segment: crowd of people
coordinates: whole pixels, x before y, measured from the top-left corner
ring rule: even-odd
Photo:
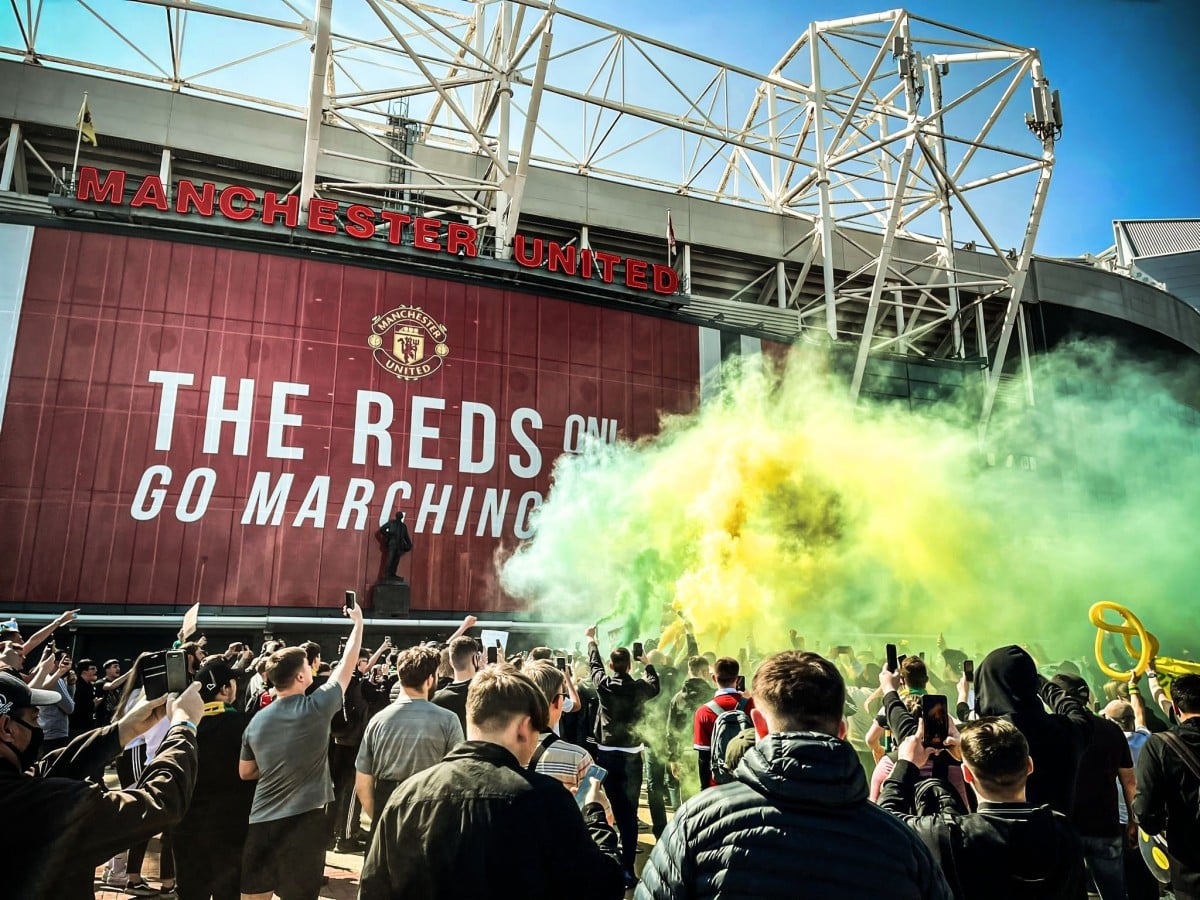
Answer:
[[[363,854],[360,898],[617,898],[794,897],[1031,898],[1200,899],[1200,675],[1182,675],[1165,685],[1153,668],[1117,684],[1082,663],[1048,661],[1039,647],[1001,646],[975,659],[943,643],[907,655],[829,646],[822,655],[793,630],[788,650],[759,655],[751,643],[732,657],[702,651],[686,622],[629,646],[602,648],[594,626],[570,650],[541,647],[509,654],[472,636],[473,616],[444,641],[365,649],[362,610],[350,607],[350,632],[327,663],[320,644],[266,640],[257,651],[236,642],[219,654],[181,632],[171,652],[144,652],[124,672],[120,660],[74,660],[54,643],[55,632],[75,618],[73,610],[26,638],[15,621],[0,624],[0,776],[10,852],[3,894],[19,898],[92,897],[101,865],[105,884],[133,896],[304,900],[319,897],[327,850]],[[142,876],[147,843],[159,837],[158,885]],[[639,847],[639,804],[645,795],[654,848]]]

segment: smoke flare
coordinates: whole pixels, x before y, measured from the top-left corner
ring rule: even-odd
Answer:
[[[788,647],[788,629],[842,643],[883,644],[883,634],[945,634],[951,645],[980,651],[1006,642],[1037,643],[1056,655],[1083,655],[1094,638],[1085,614],[1094,601],[1111,598],[1133,607],[1173,655],[1189,655],[1188,624],[1179,614],[1200,588],[1200,554],[1194,553],[1200,524],[1200,425],[1195,411],[1172,398],[1160,373],[1123,357],[1111,346],[1073,344],[1038,360],[1036,406],[994,418],[986,443],[981,445],[970,410],[978,410],[977,397],[937,406],[922,414],[870,402],[850,403],[844,383],[815,351],[794,351],[780,372],[762,364],[725,368],[720,395],[691,415],[666,418],[658,435],[636,443],[592,444],[581,454],[560,458],[551,494],[536,518],[536,534],[502,565],[503,586],[556,621],[602,622],[602,636],[620,643],[673,630],[677,612],[692,622],[703,646],[731,654],[753,642],[762,651]]]

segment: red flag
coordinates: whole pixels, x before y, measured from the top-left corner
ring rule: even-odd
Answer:
[[[673,258],[676,251],[676,241],[671,210],[668,208],[667,215],[666,235],[669,258]]]

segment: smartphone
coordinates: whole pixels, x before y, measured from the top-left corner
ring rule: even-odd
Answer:
[[[632,654],[635,660],[640,660],[644,653],[643,642],[634,642]]]
[[[556,658],[556,666],[558,670],[566,672],[567,662],[567,657],[560,656]]]
[[[900,654],[897,659],[898,666],[901,664],[909,657],[905,654]]]
[[[895,644],[886,644],[886,667],[889,672],[895,673],[898,669],[897,649]]]
[[[165,652],[166,692],[177,694],[186,690],[190,681],[185,654],[182,650],[171,650]]]
[[[575,657],[572,653],[567,655],[567,664],[573,666],[575,662]]]
[[[925,661],[926,656],[924,651],[920,651],[919,654],[919,658],[923,661]]]
[[[492,646],[487,648],[487,653],[486,657],[487,665],[495,665],[498,661],[498,646]]]
[[[744,675],[738,675],[736,681],[736,690],[743,693],[746,691],[746,679]]]
[[[352,609],[356,606],[356,592],[348,590],[344,592],[344,605],[347,610]]]
[[[967,658],[963,663],[963,673],[966,683],[971,684],[973,681],[974,673],[973,660]]]
[[[190,679],[187,669],[186,657],[182,650],[158,651],[144,658],[142,665],[142,685],[146,699],[156,699],[168,693],[180,693],[187,688]]]
[[[589,792],[591,783],[595,781],[603,782],[607,774],[607,770],[597,765],[593,764],[588,770],[578,787],[575,795],[578,806],[582,809],[586,802],[586,799]]]
[[[924,734],[923,743],[925,747],[940,749],[944,748],[945,742],[949,735],[949,718],[947,697],[943,695],[927,695],[921,697],[923,726]]]

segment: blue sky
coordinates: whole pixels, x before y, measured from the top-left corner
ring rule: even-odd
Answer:
[[[1194,43],[1200,32],[1200,0],[1012,0],[984,5],[943,0],[915,0],[906,7],[915,14],[1041,51],[1046,73],[1063,97],[1067,129],[1058,145],[1055,176],[1037,244],[1040,253],[1066,256],[1103,250],[1112,243],[1112,218],[1200,217],[1200,151],[1200,104],[1196,97],[1200,63]],[[691,50],[765,73],[812,20],[834,19],[886,8],[887,3],[764,0],[566,0],[569,8]],[[145,63],[93,20],[74,0],[54,0],[47,5],[39,47],[42,52],[74,55],[145,69]],[[309,49],[301,44],[230,71],[228,86],[245,91],[260,90],[301,103]],[[220,24],[209,17],[189,18],[185,74],[202,71],[219,61],[250,53],[277,40],[277,32],[255,34],[249,25],[233,39],[204,29]],[[160,65],[167,66],[162,10],[140,4],[104,0],[94,7],[127,30]],[[987,214],[1006,220],[1008,234],[1022,227],[1029,203],[1029,189],[1012,193],[1011,209],[991,207]],[[335,0],[334,27],[359,34],[363,3]],[[11,9],[0,8],[0,44],[19,44]],[[290,16],[277,0],[246,0],[241,6],[270,15]],[[1018,126],[1012,137],[1032,153],[1038,146]],[[379,31],[378,22],[366,23],[364,34]],[[1021,89],[1019,110],[1024,110],[1028,94]],[[93,110],[102,133],[103,110]],[[313,0],[301,0],[300,8],[309,9]],[[658,152],[647,143],[644,154]]]
[[[1117,218],[1200,217],[1200,3],[1195,0],[1010,0],[988,3],[915,0],[904,7],[913,13],[1041,51],[1047,75],[1062,93],[1066,128],[1058,145],[1055,176],[1036,248],[1041,253],[1064,256],[1103,250],[1113,242],[1111,222]],[[608,21],[628,23],[638,31],[766,70],[809,21],[835,19],[885,8],[884,4],[834,2],[830,0],[743,2],[610,0],[603,4]]]

